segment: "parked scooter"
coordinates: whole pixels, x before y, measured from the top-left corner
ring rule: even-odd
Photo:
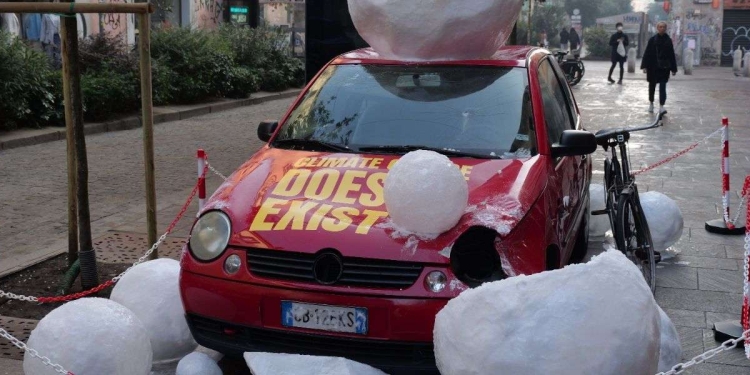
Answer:
[[[580,54],[575,51],[574,52],[573,58],[564,59],[564,57],[570,53],[563,51],[557,51],[555,55],[559,65],[563,71],[570,86],[576,86],[581,80],[585,73],[585,67],[580,58]]]

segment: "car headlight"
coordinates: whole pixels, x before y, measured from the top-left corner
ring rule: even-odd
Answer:
[[[194,257],[202,261],[210,261],[216,259],[226,250],[231,232],[231,224],[228,216],[220,211],[210,211],[199,218],[193,227],[190,239],[190,250]]]
[[[476,287],[486,282],[496,281],[507,278],[503,271],[499,255],[494,245],[497,234],[494,230],[482,227],[472,227],[460,236],[453,246],[450,256],[450,262],[453,273],[462,282],[471,287]]]

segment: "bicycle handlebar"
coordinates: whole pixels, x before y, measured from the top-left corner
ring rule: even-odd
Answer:
[[[617,135],[622,134],[640,131],[656,128],[662,125],[663,117],[668,113],[665,111],[661,111],[657,116],[654,122],[651,124],[638,127],[628,128],[604,129],[596,133],[596,139],[599,141],[607,140]]]

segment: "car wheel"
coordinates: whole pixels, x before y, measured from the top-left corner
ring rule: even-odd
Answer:
[[[586,256],[588,251],[589,235],[589,208],[590,202],[586,206],[586,211],[583,216],[578,232],[572,253],[569,262],[571,264],[579,263],[583,261]]]

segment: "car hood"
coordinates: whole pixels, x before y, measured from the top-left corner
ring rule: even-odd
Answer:
[[[546,182],[543,164],[539,156],[523,159],[502,160],[498,159],[451,158],[467,179],[469,188],[469,206],[458,224],[451,230],[436,237],[424,237],[398,229],[388,217],[383,199],[383,184],[389,168],[401,156],[294,151],[264,147],[234,173],[214,194],[206,204],[204,211],[221,210],[228,214],[232,223],[230,246],[273,249],[312,253],[325,249],[336,249],[346,256],[446,264],[452,245],[465,230],[476,225],[493,228],[501,235],[507,235],[515,227],[544,189]]]

